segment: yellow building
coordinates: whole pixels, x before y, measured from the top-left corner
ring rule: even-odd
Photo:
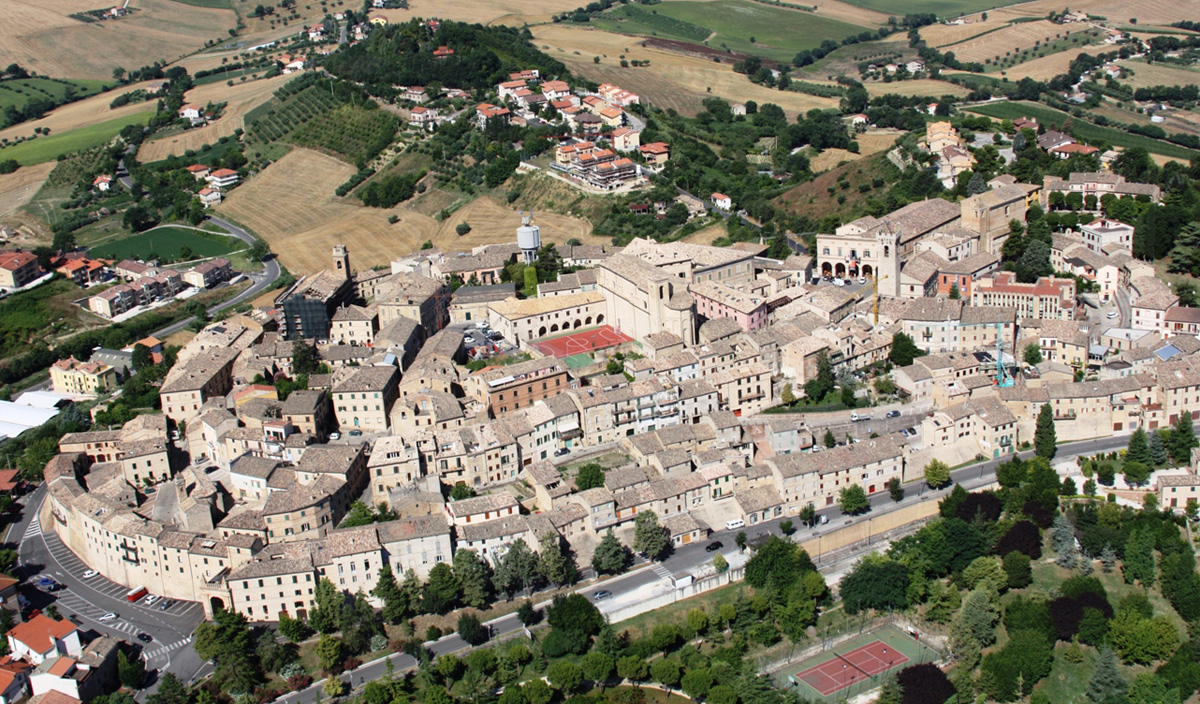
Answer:
[[[117,385],[117,374],[113,367],[97,362],[81,362],[73,357],[55,362],[50,369],[50,373],[53,390],[58,393],[92,395],[110,390]]]

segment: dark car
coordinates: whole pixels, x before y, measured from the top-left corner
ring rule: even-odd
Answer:
[[[606,599],[612,596],[612,592],[606,589],[602,589],[594,592],[593,597],[594,600],[601,600]]]
[[[555,456],[564,456],[570,453],[570,450],[567,448],[562,448],[554,452]]]
[[[707,552],[713,552],[719,550],[723,547],[723,543],[720,541],[714,541],[705,547]]]
[[[354,430],[349,431],[349,436],[354,437],[358,437],[363,435],[362,431],[356,429]]]
[[[153,637],[145,632],[137,633],[137,639],[142,642],[148,643],[153,641]]]
[[[160,611],[165,611],[176,603],[174,600],[167,600],[162,603],[158,607]]]
[[[892,410],[887,413],[885,417],[888,418],[895,418],[901,416],[901,412],[898,410]]]

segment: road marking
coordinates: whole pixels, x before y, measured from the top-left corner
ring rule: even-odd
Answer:
[[[23,534],[23,540],[29,540],[36,537],[41,534],[40,518],[36,514]]]

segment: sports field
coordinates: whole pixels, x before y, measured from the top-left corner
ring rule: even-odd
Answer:
[[[921,643],[919,639],[888,624],[880,629],[860,635],[807,659],[787,670],[787,681],[798,689],[802,696],[811,700],[828,702],[852,699],[879,686],[885,674],[911,665],[936,660],[939,654]]]
[[[179,226],[161,226],[146,231],[95,244],[89,248],[89,256],[117,260],[134,257],[147,258],[153,253],[161,257],[178,258],[181,247],[188,247],[196,258],[226,255],[244,246],[242,242],[233,238]]]
[[[544,337],[527,343],[533,348],[544,355],[557,357],[563,359],[576,355],[582,355],[617,346],[632,341],[631,337],[615,330],[606,324],[590,329],[583,329],[555,337]],[[597,322],[603,322],[603,313],[597,317]]]

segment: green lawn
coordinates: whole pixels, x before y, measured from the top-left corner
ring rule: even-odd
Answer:
[[[243,243],[234,238],[180,227],[167,225],[159,227],[140,233],[105,241],[95,245],[89,251],[89,255],[96,257],[109,258],[118,260],[135,256],[142,258],[149,258],[151,253],[176,259],[182,246],[188,246],[197,258],[225,255],[243,247]]]
[[[61,104],[68,89],[73,89],[77,98],[89,96],[101,92],[111,82],[99,80],[68,80],[34,77],[30,78],[0,81],[0,110],[11,106],[21,109],[32,97],[51,100]]]
[[[629,34],[647,35],[705,44],[713,48],[727,48],[733,51],[789,61],[801,50],[814,48],[827,38],[836,40],[865,31],[866,27],[830,19],[807,11],[767,5],[749,0],[728,0],[724,2],[695,2],[687,0],[672,0],[651,6],[625,5],[593,18],[590,24],[605,30]]]
[[[0,150],[0,160],[14,159],[23,165],[31,165],[53,160],[63,154],[104,144],[108,142],[128,125],[147,123],[154,113],[153,108],[146,111],[72,130],[34,139]]]
[[[902,3],[895,0],[844,0],[850,4],[890,15],[900,16],[912,13],[933,13],[942,18],[952,17],[1015,4],[1014,2],[1001,0],[916,0]]]
[[[1005,101],[967,108],[968,111],[999,119],[1013,119],[1019,117],[1030,117],[1047,126],[1061,127],[1067,119],[1071,119],[1073,134],[1078,138],[1089,141],[1105,141],[1113,145],[1127,148],[1134,147],[1143,147],[1149,152],[1177,158],[1190,160],[1198,155],[1196,151],[1174,144],[1110,127],[1105,127],[1073,117],[1064,112],[1044,105],[1022,101]]]

